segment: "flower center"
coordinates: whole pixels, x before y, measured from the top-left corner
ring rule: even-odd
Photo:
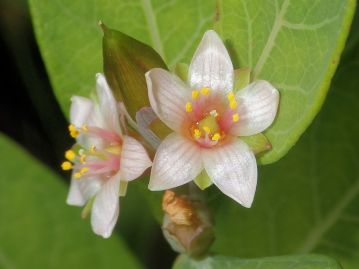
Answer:
[[[239,121],[239,115],[237,112],[237,102],[232,91],[226,97],[217,92],[215,92],[208,88],[204,88],[192,91],[192,99],[185,104],[185,111],[187,112],[189,124],[187,126],[189,130],[190,137],[203,147],[211,147],[216,145],[225,139],[229,134],[230,128]]]
[[[69,127],[70,137],[76,138],[81,135],[84,140],[94,139],[100,142],[102,148],[98,148],[93,144],[88,147],[90,148],[85,148],[78,145],[65,152],[65,158],[68,159],[61,164],[63,170],[74,170],[74,178],[82,178],[94,176],[99,176],[103,178],[108,178],[115,174],[120,169],[120,157],[122,149],[122,140],[120,136],[114,132],[97,127],[90,127],[85,125],[80,128],[75,127],[74,125],[70,125]]]

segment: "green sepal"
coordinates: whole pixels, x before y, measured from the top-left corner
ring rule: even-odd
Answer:
[[[188,64],[184,63],[177,63],[174,70],[174,73],[185,82],[189,81],[188,80],[188,71],[189,67]]]
[[[234,70],[234,90],[235,92],[246,87],[250,82],[250,76],[251,72],[250,68],[240,68]]]
[[[206,189],[207,188],[213,184],[212,180],[209,177],[206,171],[203,169],[201,173],[194,179],[194,183],[202,190]]]
[[[110,29],[102,23],[101,25],[104,34],[103,39],[103,49],[104,71],[107,80],[117,100],[123,101],[130,115],[134,118],[137,111],[141,108],[149,105],[146,81],[145,80],[145,73],[151,69],[156,67],[160,68],[167,69],[166,65],[158,53],[149,46],[121,32]]]
[[[93,204],[95,200],[96,196],[94,196],[88,200],[86,204],[81,213],[81,217],[84,219],[88,217],[88,216],[91,212]]]
[[[126,181],[122,181],[121,179],[119,189],[119,196],[122,197],[126,196],[127,192],[127,190],[128,182]]]
[[[258,134],[250,136],[244,136],[239,138],[246,143],[248,145],[255,155],[259,154],[266,151],[270,150],[272,147],[271,143],[265,135],[261,133]]]
[[[104,33],[103,40],[103,51],[104,71],[107,81],[113,92],[116,99],[123,102],[130,116],[134,119],[137,111],[144,107],[150,107],[146,82],[145,77],[146,72],[153,68],[157,68],[168,69],[160,55],[151,47],[121,32],[110,29],[102,23],[101,25]],[[158,136],[162,138],[163,134],[167,134],[170,132],[169,128],[160,121],[155,121],[150,127]]]

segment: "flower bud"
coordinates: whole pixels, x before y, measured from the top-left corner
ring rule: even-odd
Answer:
[[[205,254],[214,240],[214,232],[209,212],[202,201],[192,199],[187,195],[179,195],[172,191],[167,190],[163,197],[162,206],[165,213],[163,221],[162,229],[165,237],[175,252],[190,254],[192,256],[200,256]]]

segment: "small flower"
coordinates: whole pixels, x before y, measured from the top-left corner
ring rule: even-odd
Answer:
[[[255,156],[247,145],[237,137],[254,135],[263,131],[271,125],[276,115],[279,99],[279,93],[271,84],[265,81],[256,81],[236,93],[232,91],[233,87],[234,74],[232,62],[224,45],[216,33],[212,30],[206,32],[193,58],[189,68],[189,86],[182,81],[176,76],[162,69],[156,68],[149,71],[146,75],[150,103],[157,116],[175,132],[168,135],[160,145],[155,156],[151,174],[149,188],[153,190],[163,190],[173,188],[193,180],[205,169],[212,182],[224,193],[245,207],[251,207],[257,183],[257,168]]]
[[[72,97],[69,132],[72,137],[76,138],[77,144],[71,149],[65,152],[66,161],[61,165],[64,170],[73,170],[70,190],[66,202],[71,205],[84,206],[88,201],[93,202],[91,217],[92,228],[95,233],[106,238],[110,236],[118,218],[119,210],[119,198],[120,188],[141,175],[147,168],[151,166],[151,162],[143,146],[135,139],[122,133],[120,124],[118,107],[105,78],[102,74],[97,74],[97,102],[78,96]]]

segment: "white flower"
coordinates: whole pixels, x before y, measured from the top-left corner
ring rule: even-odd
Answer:
[[[232,92],[233,86],[234,74],[232,62],[224,45],[216,33],[212,30],[206,32],[193,58],[189,68],[189,86],[176,76],[162,69],[156,68],[149,71],[146,75],[150,103],[157,116],[175,132],[164,139],[158,149],[154,159],[149,186],[150,190],[162,190],[176,187],[195,179],[204,168],[213,183],[224,193],[245,207],[250,207],[254,197],[257,181],[257,168],[255,156],[247,145],[237,136],[250,136],[261,132],[270,126],[276,115],[279,99],[279,93],[271,84],[265,81],[256,81],[236,93]]]
[[[122,133],[121,129],[117,104],[107,83],[105,77],[101,74],[97,74],[96,78],[97,82],[97,100],[95,102],[89,99],[83,97],[77,96],[72,97],[72,102],[70,114],[71,125],[69,127],[70,133],[72,137],[76,138],[77,144],[72,149],[67,151],[65,155],[68,160],[61,165],[64,170],[73,169],[71,184],[69,193],[67,199],[67,203],[71,205],[84,206],[89,200],[94,198],[91,216],[91,221],[93,232],[106,238],[110,236],[116,223],[119,213],[119,203],[120,181],[127,182],[135,179],[141,175],[147,168],[151,166],[151,162],[143,146],[135,139]]]

